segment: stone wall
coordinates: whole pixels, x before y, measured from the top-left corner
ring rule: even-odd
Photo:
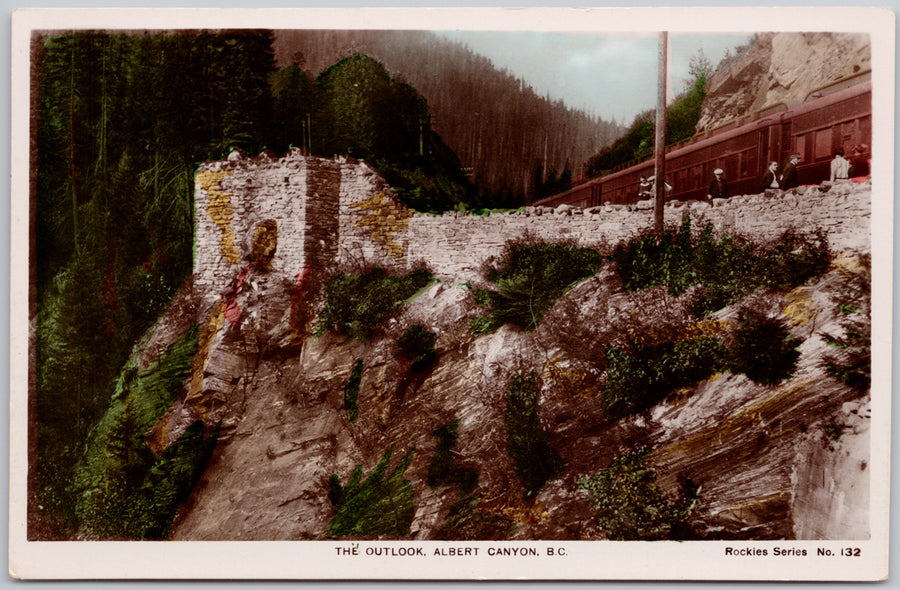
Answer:
[[[304,156],[298,149],[279,159],[264,154],[251,159],[234,152],[228,160],[204,164],[198,171],[196,193],[197,243],[195,286],[204,297],[216,298],[248,263],[255,228],[267,220],[276,220],[278,243],[270,271],[293,282],[306,264],[315,269],[335,267],[354,272],[380,267],[403,273],[423,265],[440,277],[478,282],[482,265],[489,257],[501,255],[508,240],[564,241],[590,247],[611,246],[652,226],[653,212],[649,202],[636,206],[606,206],[585,210],[564,206],[478,216],[453,212],[439,216],[414,212],[400,202],[395,192],[366,163],[344,158],[333,160]],[[698,232],[708,220],[719,230],[757,236],[761,239],[775,238],[788,228],[809,234],[819,227],[827,231],[834,253],[870,252],[871,184],[825,184],[815,187],[802,187],[795,192],[741,196],[712,203],[669,203],[665,209],[665,222],[678,223],[689,214]]]

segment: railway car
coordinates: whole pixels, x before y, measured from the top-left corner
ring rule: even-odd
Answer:
[[[797,176],[800,184],[816,184],[830,177],[830,162],[835,151],[840,147],[852,162],[854,176],[868,175],[872,127],[871,82],[864,82],[821,96],[814,95],[803,103],[763,116],[751,122],[715,133],[694,138],[691,142],[669,148],[666,155],[666,180],[673,188],[666,198],[682,200],[705,200],[708,184],[716,167],[723,170],[732,195],[760,193],[760,180],[770,161],[778,161],[780,170],[792,152],[802,155]],[[640,178],[654,175],[654,161],[650,159],[620,171],[590,180],[562,193],[537,201],[533,205],[552,206],[566,204],[585,208],[605,204],[632,204],[638,200]]]

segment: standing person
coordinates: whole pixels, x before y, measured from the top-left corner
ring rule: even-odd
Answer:
[[[728,188],[728,183],[724,176],[724,171],[719,168],[714,170],[713,175],[708,188],[707,201],[711,203],[713,198],[728,198],[731,196]]]
[[[865,144],[858,144],[854,149],[851,155],[851,169],[854,176],[869,176],[869,161],[866,155],[869,147]]]
[[[797,153],[791,154],[788,162],[782,167],[782,174],[780,178],[780,182],[782,190],[789,190],[798,186],[797,167],[802,157]]]
[[[843,149],[839,149],[834,152],[834,157],[831,163],[830,170],[831,168],[830,180],[833,181],[848,180],[851,166],[850,162],[844,158],[844,153]]]
[[[652,190],[652,185],[650,181],[641,175],[640,180],[638,194],[638,200],[648,199],[653,197]]]
[[[780,188],[777,171],[778,166],[777,162],[773,161],[769,163],[769,164],[762,178],[760,186],[760,193],[764,192],[768,189],[776,189]]]

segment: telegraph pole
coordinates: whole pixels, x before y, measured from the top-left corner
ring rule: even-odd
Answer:
[[[665,185],[666,174],[665,165],[665,144],[667,113],[666,114],[667,82],[667,31],[659,32],[658,44],[659,48],[658,75],[658,98],[656,114],[654,155],[655,153],[655,204],[654,208],[655,228],[658,235],[662,236],[664,219],[663,208],[666,194]]]

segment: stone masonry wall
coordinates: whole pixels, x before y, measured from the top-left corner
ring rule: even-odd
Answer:
[[[289,248],[287,244],[303,245],[305,232],[308,168],[306,159],[286,157],[278,161],[265,154],[253,159],[245,159],[237,152],[233,152],[228,160],[206,163],[198,169],[195,185],[195,240],[194,283],[195,293],[209,300],[216,299],[248,263],[254,226],[269,218],[277,222],[278,244],[271,266],[281,272],[299,272],[304,262],[303,247]]]
[[[522,211],[479,216],[452,212],[439,216],[410,212],[397,202],[368,210],[349,208],[343,191],[340,245],[341,261],[366,268],[379,266],[404,272],[424,265],[438,276],[478,282],[485,261],[492,256],[502,255],[505,244],[512,240],[526,240],[573,243],[585,247],[611,247],[621,240],[635,236],[653,225],[653,208],[609,205],[586,210],[564,206],[553,208],[529,207]],[[818,228],[826,230],[833,252],[848,254],[870,252],[871,184],[846,184],[818,187],[801,187],[796,194],[750,195],[717,200],[711,205],[699,202],[669,203],[664,210],[665,223],[679,224],[685,215],[691,216],[695,230],[699,231],[710,221],[717,230],[757,237],[761,240],[775,239],[788,229],[810,234]],[[393,243],[392,253],[384,245],[386,235]]]
[[[648,202],[638,206],[605,206],[585,210],[563,206],[554,209],[529,207],[522,211],[482,216],[448,213],[441,216],[415,213],[404,205],[384,180],[365,163],[343,158],[332,160],[305,156],[297,149],[278,160],[265,154],[250,159],[233,152],[228,160],[203,164],[197,173],[195,287],[205,298],[216,299],[247,264],[254,228],[269,218],[277,223],[278,245],[269,271],[293,282],[306,264],[315,270],[332,266],[356,273],[379,267],[402,273],[424,265],[439,277],[479,282],[481,267],[489,257],[502,255],[505,244],[511,240],[566,241],[587,247],[611,246],[652,226],[654,216]],[[665,222],[678,223],[688,213],[698,231],[709,220],[717,229],[770,239],[789,229],[810,233],[821,227],[827,232],[834,253],[870,252],[871,187],[868,183],[802,187],[795,193],[741,196],[708,203],[669,203],[665,209]]]

